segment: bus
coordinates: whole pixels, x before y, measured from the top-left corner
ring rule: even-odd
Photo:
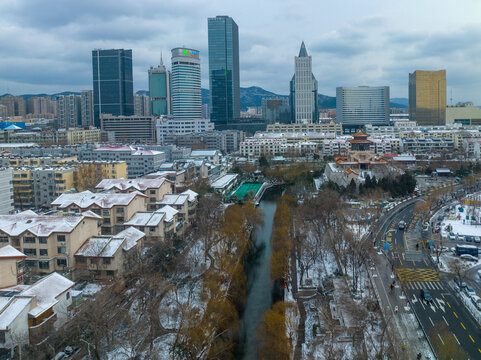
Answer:
[[[456,247],[456,255],[460,255],[467,254],[477,257],[478,257],[478,247],[477,247],[473,245],[461,245],[457,244]]]

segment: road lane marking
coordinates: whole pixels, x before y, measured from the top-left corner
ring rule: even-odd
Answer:
[[[447,321],[443,315],[442,317],[446,324],[446,325],[450,326],[449,325]]]
[[[454,314],[457,319],[458,317],[458,315],[453,311]]]
[[[449,307],[450,309],[451,307],[452,306],[448,303],[450,302],[446,302],[446,303]],[[443,297],[444,299],[444,296]]]
[[[480,352],[481,354],[481,349],[478,348],[478,352]]]
[[[469,335],[469,337],[472,341],[474,344],[475,342],[471,335]]]
[[[438,336],[443,345],[445,344],[440,335],[438,333]]]
[[[460,323],[464,330],[466,330],[466,328],[462,322],[460,322]]]
[[[424,259],[424,262],[428,268],[428,266],[427,261]]]
[[[442,293],[441,295],[443,298],[444,300],[444,295]]]
[[[457,338],[454,333],[452,333],[453,337],[454,337],[458,344],[459,346],[460,344],[460,343],[458,339]]]
[[[429,317],[428,317],[433,327],[434,327],[434,324],[431,318]]]

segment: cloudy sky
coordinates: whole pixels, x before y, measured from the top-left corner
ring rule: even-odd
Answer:
[[[287,94],[295,57],[303,39],[313,60],[313,71],[319,83],[319,93],[334,96],[336,86],[387,85],[391,86],[391,97],[407,97],[408,73],[418,69],[447,69],[448,104],[452,95],[453,102],[470,100],[481,106],[481,0],[340,0],[334,1],[238,0],[0,0],[0,94],[8,92],[13,94],[66,91],[92,88],[91,50],[95,48],[124,48],[133,50],[134,66],[134,90],[147,89],[147,68],[158,64],[161,50],[165,63],[170,67],[170,49],[183,45],[201,50],[203,87],[208,87],[207,18],[217,15],[230,15],[239,25],[240,49],[241,86],[259,86],[278,93]]]

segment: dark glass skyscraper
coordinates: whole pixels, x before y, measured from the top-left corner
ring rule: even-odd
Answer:
[[[92,51],[93,82],[94,120],[96,126],[100,127],[100,114],[105,113],[115,115],[133,115],[134,111],[133,90],[132,59],[132,50],[117,49],[105,50],[96,49]]]
[[[240,116],[239,52],[238,26],[232,18],[227,16],[215,16],[217,17],[208,19],[208,45],[209,67],[210,103],[210,116],[215,125],[224,125],[235,122]]]

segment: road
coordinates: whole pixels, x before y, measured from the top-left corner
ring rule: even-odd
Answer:
[[[481,345],[480,328],[464,306],[458,300],[448,284],[449,280],[437,271],[428,254],[428,250],[424,249],[421,238],[421,231],[422,225],[420,219],[413,215],[414,205],[411,205],[394,217],[387,231],[386,238],[390,245],[391,264],[397,276],[401,286],[433,347],[439,359],[458,359],[462,358],[475,359],[481,359]],[[432,302],[428,303],[420,298],[421,289],[429,291],[432,297]],[[398,230],[398,223],[402,220],[406,221],[406,230]]]

